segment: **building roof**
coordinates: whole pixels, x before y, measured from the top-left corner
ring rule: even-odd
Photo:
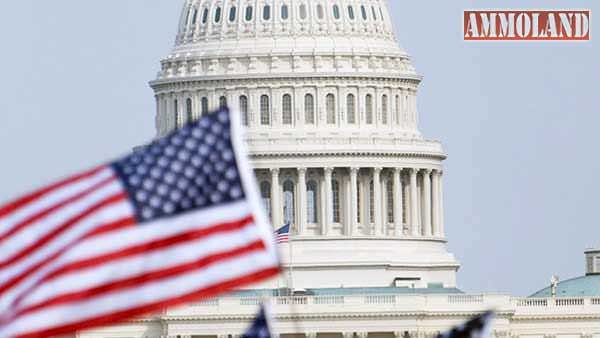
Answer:
[[[317,296],[342,296],[365,295],[391,295],[414,294],[463,294],[464,292],[456,288],[448,288],[438,287],[433,285],[433,286],[426,288],[392,287],[376,287],[354,288],[322,288],[302,290],[301,295]],[[232,295],[239,297],[251,297],[272,296],[285,295],[286,291],[285,289],[280,290],[276,289],[265,289],[261,290],[242,290],[234,292]],[[298,290],[296,290],[296,295],[298,295]]]
[[[600,296],[600,273],[595,275],[591,275],[570,279],[559,283],[557,287],[557,297],[571,297],[575,296],[580,297],[593,297]],[[531,295],[530,297],[551,297],[551,287],[547,287]]]

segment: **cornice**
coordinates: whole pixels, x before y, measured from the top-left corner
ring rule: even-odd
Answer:
[[[362,157],[368,156],[371,157],[394,158],[413,158],[441,160],[442,161],[447,159],[447,155],[442,153],[436,154],[429,153],[409,152],[398,153],[390,152],[363,152],[341,151],[330,151],[326,152],[310,151],[304,151],[302,152],[298,151],[280,152],[258,153],[250,151],[248,156],[252,159],[271,159],[284,158],[289,161],[291,155],[292,156],[302,158],[321,156],[330,157],[351,157],[355,156]]]

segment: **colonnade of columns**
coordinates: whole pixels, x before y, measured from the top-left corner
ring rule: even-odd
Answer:
[[[443,172],[437,169],[423,168],[403,168],[373,167],[369,168],[349,167],[342,168],[336,167],[308,168],[275,168],[256,171],[260,185],[269,184],[269,189],[262,189],[263,199],[275,228],[290,223],[295,234],[302,236],[318,235],[327,236],[357,236],[361,235],[395,237],[411,236],[416,237],[444,237],[443,196]]]

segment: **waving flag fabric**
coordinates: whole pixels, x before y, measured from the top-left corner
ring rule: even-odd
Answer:
[[[229,111],[223,109],[199,120],[127,157],[80,174],[39,190],[0,208],[0,337],[45,337],[106,324],[162,309],[167,306],[212,296],[273,276],[279,272],[279,264],[272,232],[264,216],[251,171],[246,161],[236,123],[231,123]]]
[[[491,327],[491,323],[495,313],[488,312],[480,316],[476,317],[464,324],[460,326],[456,327],[450,331],[444,334],[439,335],[438,338],[488,338],[490,333]]]
[[[289,239],[290,233],[290,226],[291,225],[287,224],[275,231],[276,240],[277,244],[288,243],[290,238]]]
[[[264,305],[260,309],[259,313],[250,327],[244,334],[241,338],[272,338],[272,334],[268,320],[268,317]]]

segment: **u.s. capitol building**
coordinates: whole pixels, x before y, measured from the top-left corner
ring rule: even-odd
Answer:
[[[423,137],[418,128],[417,96],[420,80],[407,53],[398,46],[386,0],[185,0],[174,51],[164,59],[157,79],[151,82],[157,105],[156,121],[158,138],[224,104],[241,113],[241,122],[247,126],[246,140],[263,200],[274,225],[292,224],[292,244],[280,245],[286,271],[279,280],[219,298],[207,300],[113,327],[77,334],[81,337],[129,338],[200,337],[237,338],[256,314],[257,306],[263,300],[271,302],[277,321],[274,328],[283,338],[430,338],[475,314],[492,308],[498,311],[493,332],[494,337],[569,338],[600,338],[600,251],[586,251],[587,272],[585,276],[553,285],[526,299],[502,294],[465,294],[455,285],[459,263],[446,247],[443,195],[443,160],[447,157],[440,143]]]

